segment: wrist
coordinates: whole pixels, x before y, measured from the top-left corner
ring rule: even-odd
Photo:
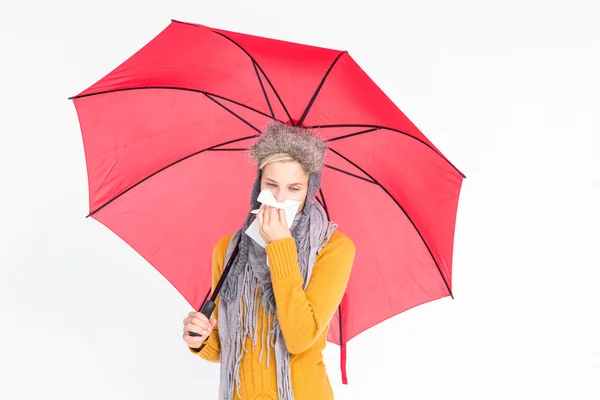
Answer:
[[[194,347],[189,345],[187,346],[194,352],[198,352],[202,350],[205,346],[207,342],[205,339],[198,347]]]
[[[265,241],[265,242],[267,245],[283,240],[292,238],[292,235],[290,234],[286,234],[288,235],[280,236],[282,237],[273,238],[268,241]]]

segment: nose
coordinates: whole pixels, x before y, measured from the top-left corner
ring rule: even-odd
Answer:
[[[273,194],[277,202],[281,203],[282,202],[285,200],[283,192],[284,191],[278,190],[274,193]]]

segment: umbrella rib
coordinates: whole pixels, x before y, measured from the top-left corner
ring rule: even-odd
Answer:
[[[326,140],[326,142],[331,142],[347,138],[351,137],[356,136],[374,131],[381,129],[378,127],[374,127],[376,128],[372,128],[364,130],[349,134],[333,138]]]
[[[268,77],[265,72],[260,65],[250,54],[250,53],[234,40],[222,33],[211,29],[210,30],[214,33],[219,35],[233,43],[247,55],[255,65],[262,73],[265,78],[272,89],[283,108],[290,121],[291,117],[286,107],[278,93]],[[260,82],[260,76],[259,79]]]
[[[324,195],[322,189],[323,188],[319,188],[319,192],[321,196],[322,204],[326,214],[328,221],[331,221],[327,206]]]
[[[209,99],[230,113],[244,123],[254,130],[258,133],[261,133],[260,129],[257,128],[240,116],[230,109],[213,98],[209,95],[205,94]]]
[[[404,214],[412,225],[416,232],[417,232],[428,251],[441,276],[450,295],[454,299],[453,293],[450,289],[447,281],[442,273],[437,261],[434,256],[429,246],[420,231],[415,224],[408,214],[400,204],[383,185],[379,182],[372,176],[362,168],[348,158],[343,155],[337,151],[331,148],[328,148],[333,152],[351,164],[362,172],[376,183],[396,204]]]
[[[378,183],[374,181],[360,176],[341,169],[330,165],[323,165],[328,168],[345,174],[364,181],[374,184],[376,184]]]
[[[352,127],[358,127],[373,128],[351,134],[345,135],[327,140],[329,142],[343,139],[354,136],[371,132],[378,130],[387,130],[399,133],[409,137],[417,141],[426,146],[436,153],[437,155],[441,157],[464,178],[467,177],[443,155],[436,150],[430,145],[424,141],[405,132],[401,131],[397,129],[391,128],[384,126],[361,124],[336,124],[332,125],[310,126],[304,127],[307,129],[337,128]]]
[[[322,205],[323,205],[323,203],[321,199],[320,199],[318,195],[315,195],[315,199]]]
[[[343,332],[342,317],[342,313],[341,302],[338,306],[339,316],[338,320],[339,324],[339,331],[340,347],[342,347],[344,343],[343,342]]]
[[[216,148],[212,149],[207,150],[209,151],[247,151],[250,149],[246,148]]]
[[[123,88],[104,91],[69,97],[68,100],[80,99],[82,98],[105,94],[127,91],[134,90],[160,89],[169,90],[173,90],[188,91],[212,96],[232,103],[269,118],[271,118],[271,116],[259,110],[223,96],[201,90],[186,88],[170,86],[146,86],[144,87],[139,87]]]
[[[337,56],[332,63],[320,82],[307,106],[302,115],[300,119],[296,124],[296,126],[302,126],[302,125],[318,95],[328,76],[337,62],[341,57],[343,55],[347,53],[347,51],[341,51]]]
[[[155,172],[142,179],[106,202],[96,209],[88,214],[86,218],[93,215],[117,199],[129,191],[152,177],[174,165],[194,156],[202,153],[208,151],[212,150],[218,147],[254,138],[258,137],[258,135],[249,136],[232,140],[209,147],[193,153],[175,161],[169,164]]]
[[[258,79],[263,93],[271,114],[272,118],[275,119],[275,116],[269,99],[267,94],[263,83],[261,77],[260,79],[260,74],[258,70],[256,62],[253,61],[253,63],[254,69]]]

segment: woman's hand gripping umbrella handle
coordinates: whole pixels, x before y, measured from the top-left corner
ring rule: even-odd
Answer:
[[[207,319],[210,319],[213,312],[216,306],[214,302],[210,300],[209,300],[205,302],[200,311]],[[191,336],[201,336],[201,335],[195,332],[190,331],[189,334]]]
[[[230,257],[226,266],[214,290],[210,299],[204,302],[203,306],[201,307],[200,312],[208,319],[210,319],[214,310],[216,306],[215,301],[218,294],[224,281],[228,274],[232,264],[236,257],[238,252],[241,239],[243,233],[240,233],[236,246]],[[189,332],[189,336],[200,336],[200,334],[193,332]]]

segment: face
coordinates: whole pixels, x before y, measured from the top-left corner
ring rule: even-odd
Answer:
[[[261,190],[269,189],[278,202],[282,202],[285,200],[295,200],[301,202],[298,212],[302,210],[304,206],[307,194],[308,186],[308,176],[299,162],[277,162],[266,165],[262,170],[261,185]]]

